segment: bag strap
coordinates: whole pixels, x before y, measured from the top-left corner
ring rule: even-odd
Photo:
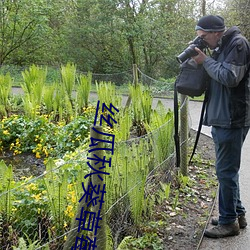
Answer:
[[[203,101],[200,117],[198,129],[196,135],[196,137],[192,153],[190,157],[189,164],[192,162],[192,159],[195,153],[198,143],[202,127],[203,119],[204,115],[207,102],[207,91],[206,89],[205,94],[204,101]]]
[[[175,132],[174,137],[176,153],[176,167],[180,168],[180,147],[179,132],[179,128],[178,130],[179,125],[179,121],[178,104],[178,95],[176,85],[177,79],[174,84],[174,122]]]

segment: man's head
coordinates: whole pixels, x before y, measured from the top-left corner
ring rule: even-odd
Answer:
[[[213,15],[209,15],[207,16],[203,16],[198,22],[195,28],[196,31],[198,36],[204,39],[204,41],[208,43],[209,48],[213,49],[217,47],[218,45],[218,43],[223,35],[225,30],[224,20],[222,17]]]

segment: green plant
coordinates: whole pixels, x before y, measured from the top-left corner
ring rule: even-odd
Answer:
[[[0,151],[11,150],[14,155],[24,152],[33,152],[37,157],[37,158],[62,155],[68,151],[72,151],[85,142],[88,137],[90,128],[92,124],[92,118],[89,117],[92,112],[89,108],[90,111],[86,110],[83,116],[79,116],[67,124],[63,122],[56,124],[50,121],[50,116],[37,116],[34,120],[25,116],[18,116],[14,115],[10,117],[2,119],[0,122]]]
[[[175,190],[175,196],[172,204],[172,208],[175,210],[178,206],[179,202],[179,197],[180,193],[179,190]]]
[[[114,125],[114,131],[116,143],[117,142],[129,140],[130,136],[130,131],[132,124],[132,120],[131,116],[130,111],[126,109],[124,112],[120,112],[116,115],[116,119],[117,123],[115,124]]]
[[[168,200],[170,195],[171,189],[171,183],[164,183],[160,182],[161,189],[159,190],[159,194],[161,202],[166,199],[167,200]]]
[[[46,224],[41,222],[46,221],[48,227],[50,214],[49,216],[48,198],[46,190],[44,185],[40,179],[34,180],[32,176],[28,177],[29,178],[23,177],[21,178],[16,187],[13,191],[15,198],[13,205],[13,216],[12,214],[13,222],[13,229],[18,232],[21,237],[28,235],[31,240],[36,239],[38,234],[41,238],[45,239],[47,234],[47,228],[44,229],[44,224]],[[21,227],[23,231],[19,232]]]
[[[68,177],[66,173],[67,172],[62,173],[54,170],[56,166],[53,160],[51,159],[50,158],[46,165],[46,169],[47,173],[46,178],[44,178],[44,185],[45,185],[49,201],[49,205],[53,219],[56,224],[56,228],[58,229],[63,228],[64,217],[64,213],[65,209],[67,206],[67,201]]]
[[[47,68],[44,69],[34,65],[32,65],[29,69],[22,72],[23,79],[24,81],[21,85],[21,86],[24,91],[24,95],[23,99],[24,105],[24,110],[26,114],[30,117],[34,118],[37,114],[37,112],[40,112],[40,108],[42,100],[43,95],[43,91],[46,80],[47,70]]]
[[[5,74],[7,75],[0,75],[0,116],[7,116],[7,114],[9,110],[9,101],[8,99],[10,95],[11,91],[12,84],[12,80],[9,73]]]
[[[20,237],[18,241],[18,245],[17,247],[13,246],[13,250],[34,250],[38,248],[39,246],[40,248],[40,242],[37,240],[33,242],[32,241],[29,237],[29,236],[25,234],[25,236],[27,240],[27,243],[23,237]],[[49,250],[49,247],[47,246],[42,248],[44,249],[42,250]]]
[[[56,85],[54,83],[53,85],[47,86],[46,87],[44,90],[44,93],[43,100],[46,110],[46,114],[50,114],[53,110],[54,97]]]
[[[129,250],[146,249],[159,250],[163,250],[163,245],[162,241],[156,233],[145,233],[144,235],[138,238],[133,238],[135,237],[129,236],[125,237],[118,247],[117,250],[126,250],[131,249]]]
[[[125,195],[129,198],[124,199],[124,203],[125,207],[129,207],[133,217],[134,223],[138,225],[142,219],[142,214],[144,210],[145,206],[145,202],[144,195],[145,190],[146,178],[148,174],[148,166],[152,156],[149,150],[147,140],[142,139],[136,142],[131,143],[131,145],[126,144],[126,142],[122,142],[117,145],[116,149],[112,158],[112,172],[105,180],[107,184],[106,203],[108,210],[112,205],[113,203],[123,196]]]
[[[5,221],[8,223],[10,220],[12,212],[13,200],[14,199],[13,194],[11,191],[12,187],[13,189],[14,182],[12,166],[11,165],[7,166],[6,165],[2,159],[0,162],[0,213],[5,216]]]
[[[131,98],[132,103],[132,107],[134,118],[134,124],[138,126],[143,122],[148,123],[149,125],[150,122],[152,106],[152,97],[151,92],[147,89],[143,90],[143,85],[139,84],[135,85],[129,85],[129,90]]]
[[[145,127],[148,133],[152,133],[149,136],[152,141],[151,144],[153,147],[155,158],[155,160],[159,163],[160,163],[167,159],[167,158],[173,151],[174,146],[173,135],[174,124],[173,119],[173,112],[169,110],[170,111],[166,111],[165,107],[163,106],[162,102],[159,101],[157,104],[156,109],[152,111],[150,124],[148,123],[145,124]]]
[[[114,106],[119,109],[121,106],[121,96],[118,95],[116,91],[116,86],[110,82],[103,82],[97,83],[96,81],[96,86],[98,97],[101,103],[105,103],[109,108],[109,104],[112,103],[113,105]]]
[[[191,180],[189,176],[184,176],[183,174],[179,173],[178,172],[178,176],[177,176],[180,187],[180,189],[184,190],[186,187],[191,187],[193,185]]]
[[[77,94],[76,101],[79,112],[85,107],[86,108],[88,107],[89,97],[90,92],[91,88],[92,79],[92,75],[89,71],[87,75],[80,75],[78,80],[79,84],[77,88]]]
[[[72,102],[72,93],[75,85],[76,77],[76,65],[69,63],[67,63],[66,66],[61,66],[61,71],[62,85],[65,90],[68,97],[71,102]]]

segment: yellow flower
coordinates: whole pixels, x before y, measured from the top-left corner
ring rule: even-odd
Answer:
[[[9,135],[10,134],[8,130],[4,130],[3,133],[5,135]]]
[[[66,211],[64,211],[65,215],[70,216],[68,217],[72,218],[74,217],[73,206],[72,205],[68,205],[66,209]]]
[[[46,147],[43,147],[43,150],[42,150],[46,157],[48,157],[49,154]]]
[[[41,156],[39,152],[36,152],[36,158],[41,158]]]
[[[33,199],[34,197],[36,201],[40,201],[41,199],[41,193],[34,195],[32,195]]]
[[[33,191],[37,190],[37,185],[33,183],[32,183],[28,185],[27,184],[26,189],[29,191]]]
[[[76,196],[74,194],[71,198],[72,203],[76,203],[77,199],[76,201]]]

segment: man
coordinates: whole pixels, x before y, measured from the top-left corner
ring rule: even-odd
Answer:
[[[198,22],[195,28],[197,35],[204,39],[208,46],[213,52],[211,57],[206,56],[200,49],[194,48],[199,54],[192,58],[199,64],[203,64],[204,67],[211,79],[208,90],[208,99],[204,121],[204,125],[212,126],[212,136],[215,144],[216,160],[216,172],[219,183],[219,218],[212,220],[213,227],[205,231],[206,237],[218,238],[235,235],[239,235],[239,228],[245,228],[247,224],[245,216],[246,211],[241,202],[239,188],[239,174],[242,146],[249,129],[250,123],[250,79],[249,75],[250,53],[250,49],[248,41],[241,34],[240,30],[235,26],[225,31],[224,19],[219,16],[209,15],[201,18]]]

